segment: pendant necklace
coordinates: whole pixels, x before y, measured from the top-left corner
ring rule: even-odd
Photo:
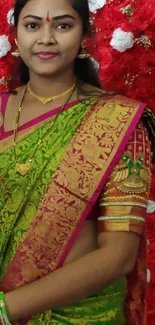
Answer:
[[[49,130],[51,130],[56,121],[58,117],[64,110],[66,106],[71,98],[76,87],[76,83],[73,88],[72,86],[72,91],[67,101],[62,107],[60,111],[56,116],[51,122],[45,132],[39,140],[33,152],[30,157],[25,163],[21,163],[19,162],[17,157],[16,148],[18,132],[20,116],[22,109],[22,105],[25,98],[25,96],[27,92],[28,85],[26,85],[20,104],[18,109],[17,114],[15,121],[14,130],[14,135],[13,144],[14,152],[15,166],[16,170],[21,176],[25,176],[30,169],[36,152],[39,148],[43,140],[46,136],[48,134]]]

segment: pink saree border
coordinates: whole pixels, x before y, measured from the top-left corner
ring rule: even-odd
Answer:
[[[93,206],[96,202],[103,189],[104,186],[114,167],[117,163],[121,156],[129,139],[132,134],[134,129],[138,123],[141,117],[146,106],[146,104],[142,103],[140,103],[140,105],[133,119],[125,133],[123,139],[119,145],[120,149],[115,152],[112,160],[110,165],[108,166],[106,171],[103,176],[95,192],[88,203],[85,210],[78,223],[77,226],[73,232],[69,241],[66,246],[66,247],[58,264],[57,268],[61,267],[63,264],[78,234],[89,214],[90,213]]]
[[[21,126],[20,126],[18,130],[19,132],[27,129],[28,128],[33,126],[53,116],[57,114],[61,108],[61,106],[58,107],[47,112],[35,118],[30,121],[25,123]],[[8,93],[2,93],[4,94],[0,94],[0,96],[2,100],[1,108],[1,112],[3,117],[3,123],[1,127],[2,132],[1,136],[1,140],[10,136],[13,134],[13,130],[12,130],[5,132],[4,127],[4,123],[5,111],[6,107],[10,94]],[[64,110],[67,110],[81,102],[78,99],[67,104]]]

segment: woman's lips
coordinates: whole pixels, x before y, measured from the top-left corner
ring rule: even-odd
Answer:
[[[41,52],[34,54],[41,60],[50,60],[54,58],[56,55],[57,57],[57,53],[45,52]]]

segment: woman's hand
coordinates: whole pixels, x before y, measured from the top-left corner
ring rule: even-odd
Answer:
[[[11,292],[5,295],[6,306],[8,311],[9,317],[11,321],[19,319],[52,309],[62,307],[79,301],[89,296],[94,293],[99,291],[106,286],[122,276],[126,275],[133,269],[135,262],[139,244],[140,238],[139,236],[133,233],[123,232],[113,232],[111,233],[104,233],[100,234],[98,239],[99,249],[96,250],[69,264],[65,265],[61,268],[37,281]]]

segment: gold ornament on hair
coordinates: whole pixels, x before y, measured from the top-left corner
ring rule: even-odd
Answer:
[[[35,94],[30,88],[29,83],[28,84],[28,91],[31,96],[38,100],[44,105],[52,101],[54,101],[66,96],[67,95],[73,91],[75,87],[75,84],[70,87],[69,89],[62,93],[61,94],[49,97],[42,97]]]

